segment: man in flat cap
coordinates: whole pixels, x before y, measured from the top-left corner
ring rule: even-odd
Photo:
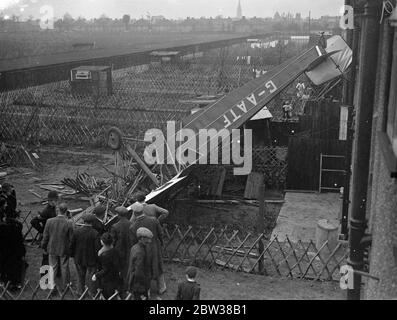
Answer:
[[[143,213],[143,205],[141,203],[137,202],[134,202],[129,208],[132,212],[131,219],[130,217],[130,222],[133,223],[135,222],[137,216],[141,214],[142,211]]]
[[[118,216],[118,222],[113,225],[110,232],[114,240],[114,247],[117,251],[119,255],[120,259],[121,270],[123,282],[126,288],[127,283],[127,279],[128,263],[129,256],[132,245],[132,239],[130,231],[130,228],[132,224],[128,219],[128,209],[122,206],[118,206],[115,210]]]
[[[98,205],[94,208],[93,213],[96,219],[92,222],[92,225],[95,230],[99,233],[99,237],[100,236],[106,232],[104,220],[106,209],[105,207],[101,205]]]
[[[98,252],[101,247],[99,233],[91,226],[96,219],[96,217],[92,214],[85,214],[83,217],[84,225],[75,229],[72,238],[70,251],[75,263],[78,276],[78,289],[81,294],[84,292],[86,283],[86,277],[88,277],[88,287],[92,295],[95,294],[95,288],[91,279],[97,268],[98,262]]]
[[[153,233],[148,229],[144,227],[140,227],[135,231],[135,236],[138,241],[131,249],[129,260],[128,273],[127,278],[128,286],[128,290],[132,292],[135,300],[147,300],[150,287],[151,277],[149,262],[148,249],[150,246],[153,237]]]
[[[137,194],[136,198],[137,202],[132,205],[132,210],[134,210],[134,205],[138,206],[140,203],[143,207],[144,214],[148,216],[157,218],[161,224],[168,216],[169,215],[169,211],[155,204],[148,204],[145,202],[146,198],[145,194],[141,192]]]
[[[162,251],[163,241],[162,234],[163,232],[159,222],[156,218],[147,216],[144,213],[142,204],[139,205],[137,204],[134,209],[134,213],[136,218],[131,227],[132,241],[134,245],[138,242],[137,234],[137,230],[142,227],[149,229],[153,235],[152,240],[150,244],[147,248],[149,260],[149,265],[151,273],[151,279],[156,282],[157,290],[158,294],[163,294],[166,290],[166,285],[164,280],[163,271],[163,266]]]

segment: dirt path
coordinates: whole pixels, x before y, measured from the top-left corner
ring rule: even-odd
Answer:
[[[338,300],[345,299],[345,293],[339,288],[339,284],[334,282],[316,282],[305,280],[292,279],[277,277],[272,277],[227,271],[215,270],[199,269],[197,281],[201,284],[201,299],[210,300],[300,300]],[[168,288],[166,292],[162,297],[163,300],[173,300],[176,294],[178,282],[184,279],[184,274],[185,266],[177,264],[165,264],[165,276]],[[32,280],[36,285],[39,280],[39,269],[41,261],[41,250],[36,248],[29,247],[27,257],[29,264],[27,278]],[[77,286],[77,276],[73,260],[70,261],[73,288]],[[29,294],[25,296],[29,299]]]

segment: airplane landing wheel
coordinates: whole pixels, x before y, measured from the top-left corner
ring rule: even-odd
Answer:
[[[106,140],[109,147],[114,150],[118,150],[121,148],[122,144],[122,140],[123,134],[121,130],[116,127],[112,127],[108,130],[107,134],[107,138]]]

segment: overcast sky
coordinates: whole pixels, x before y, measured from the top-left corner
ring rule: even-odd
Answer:
[[[32,15],[38,19],[40,16],[40,8],[44,5],[49,5],[53,7],[56,17],[61,17],[67,11],[74,17],[82,16],[88,18],[99,17],[102,13],[113,18],[119,18],[124,14],[130,14],[132,18],[139,18],[143,16],[152,15],[162,15],[168,18],[172,18],[199,17],[203,16],[208,17],[222,15],[225,17],[235,17],[237,9],[238,0],[0,0],[0,13],[5,14],[16,14],[24,16]],[[301,12],[303,17],[307,17],[310,10],[312,17],[318,17],[322,15],[338,15],[339,9],[343,4],[344,0],[241,0],[242,11],[244,16],[249,17],[266,17],[273,16],[276,11],[281,12],[289,12],[294,13]]]

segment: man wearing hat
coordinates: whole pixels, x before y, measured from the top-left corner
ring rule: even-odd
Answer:
[[[148,300],[148,292],[150,288],[151,276],[150,268],[149,263],[148,251],[153,237],[153,233],[149,229],[144,227],[140,227],[135,231],[135,236],[138,241],[131,249],[130,253],[127,277],[128,290],[133,293],[135,300]]]
[[[118,216],[118,222],[113,225],[110,232],[114,240],[114,247],[117,251],[119,255],[120,259],[121,270],[123,282],[126,286],[126,280],[128,268],[128,260],[130,252],[132,245],[132,239],[130,231],[130,228],[132,224],[127,218],[128,214],[128,209],[122,206],[118,206],[115,210]]]
[[[85,214],[83,217],[84,225],[75,229],[73,233],[70,250],[71,255],[74,259],[78,276],[79,293],[84,293],[86,282],[86,277],[88,277],[88,287],[92,295],[95,293],[95,289],[91,279],[97,268],[98,262],[98,252],[101,247],[99,233],[91,226],[96,219],[96,217],[92,214]]]
[[[169,215],[169,211],[165,209],[154,204],[148,204],[145,202],[146,196],[141,192],[137,194],[136,199],[137,200],[131,207],[131,208],[134,212],[134,208],[139,207],[139,205],[142,205],[143,207],[144,214],[148,216],[157,218],[161,224],[168,216]]]
[[[153,235],[152,240],[150,244],[147,248],[148,249],[149,265],[151,273],[151,279],[155,281],[157,286],[157,290],[160,295],[166,291],[166,285],[164,280],[163,271],[162,248],[163,244],[162,233],[162,229],[159,222],[156,218],[147,216],[144,213],[142,204],[138,204],[134,206],[135,223],[134,221],[131,228],[132,241],[134,245],[138,242],[137,234],[137,230],[142,227],[149,229]]]
[[[44,228],[48,219],[56,217],[56,207],[59,197],[58,198],[58,193],[55,191],[50,191],[47,197],[48,203],[47,205],[42,212],[39,212],[38,216],[32,219],[31,222],[32,227],[38,231],[41,235],[44,231]]]
[[[104,220],[106,209],[105,207],[101,205],[97,205],[94,209],[93,212],[95,219],[92,223],[93,228],[98,232],[100,236],[106,232]]]
[[[56,217],[48,219],[45,226],[41,245],[45,252],[49,253],[49,265],[53,268],[55,276],[55,282],[57,287],[62,292],[70,281],[70,275],[69,262],[71,241],[73,236],[73,223],[65,216],[64,212],[58,211],[58,215]]]
[[[41,237],[43,233],[46,223],[48,219],[56,217],[56,207],[59,197],[58,198],[58,193],[55,191],[50,191],[48,194],[47,198],[48,202],[46,206],[43,211],[39,212],[38,216],[34,217],[30,222],[32,227],[37,230]],[[43,252],[42,261],[42,265],[48,265],[49,263],[49,257],[48,253],[45,251]]]

